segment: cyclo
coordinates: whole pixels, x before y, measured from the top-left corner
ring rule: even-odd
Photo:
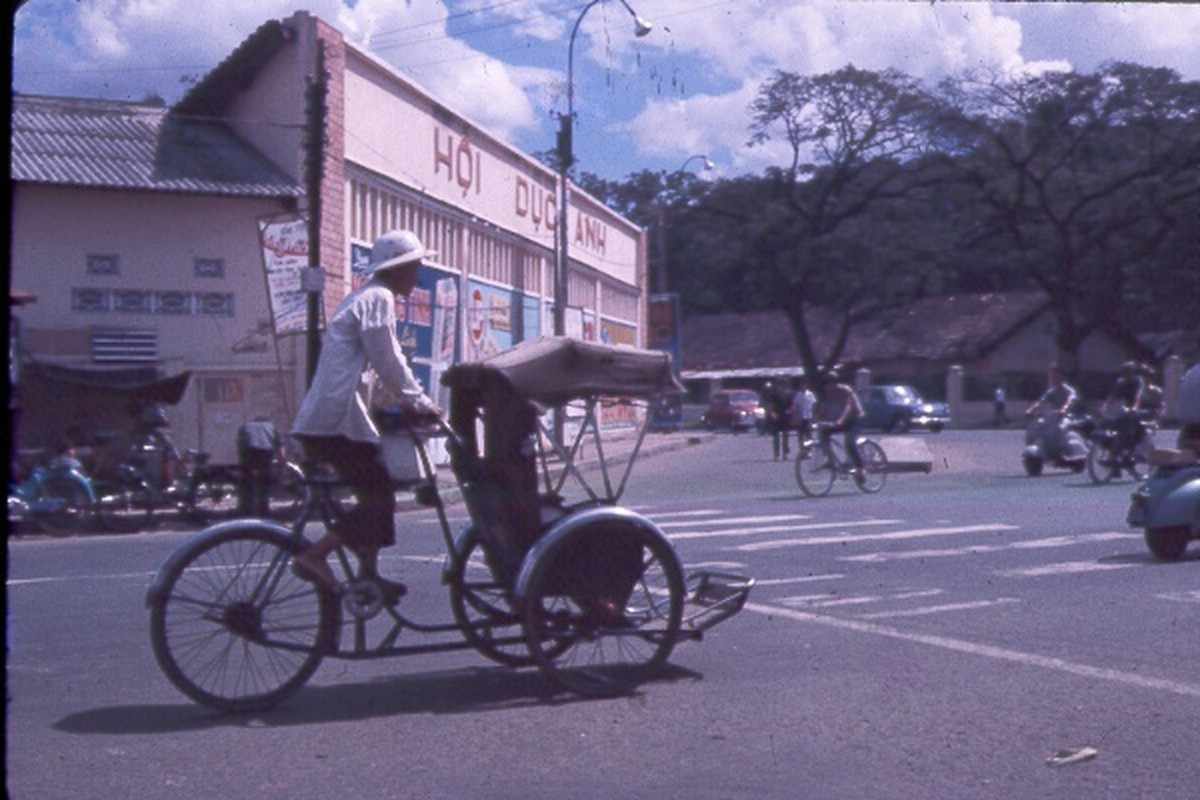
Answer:
[[[453,622],[419,623],[386,598],[370,577],[356,572],[346,552],[338,553],[345,584],[340,594],[300,579],[289,569],[292,556],[307,547],[306,522],[318,516],[328,526],[337,515],[339,499],[326,478],[310,477],[305,513],[291,528],[263,519],[230,520],[203,530],[166,560],[147,592],[153,652],[167,678],[190,699],[223,711],[259,710],[278,704],[302,686],[324,658],[367,659],[473,648],[496,663],[517,667],[535,665],[560,685],[579,694],[604,696],[625,693],[660,672],[677,642],[700,639],[704,631],[742,610],[754,581],[718,571],[685,575],[680,560],[663,531],[645,516],[617,505],[647,433],[648,413],[618,482],[605,461],[598,412],[604,397],[644,406],[661,393],[680,391],[665,354],[544,337],[478,362],[454,366],[442,378],[451,391],[449,421],[399,419],[412,442],[423,476],[415,497],[435,510],[447,552],[441,580],[448,587]],[[434,437],[443,437],[470,522],[453,534],[429,452]],[[550,407],[579,414],[577,434],[562,443],[538,413]],[[587,479],[578,463],[583,442],[592,442],[599,457],[600,478]],[[569,478],[583,498],[569,503],[562,494]],[[428,635],[409,644],[405,633]]]

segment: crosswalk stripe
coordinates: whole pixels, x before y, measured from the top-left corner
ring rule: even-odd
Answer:
[[[1130,568],[1136,565],[1127,563],[1102,563],[1094,561],[1071,561],[1020,569],[995,571],[995,574],[1008,577],[1038,577],[1054,575],[1072,574]]]
[[[1200,591],[1186,591],[1184,592],[1164,593],[1155,596],[1158,598],[1166,600],[1182,602],[1200,603]]]
[[[861,619],[881,619],[888,618],[922,616],[953,611],[970,610],[1020,602],[1018,598],[1005,597],[992,600],[987,600],[957,603],[880,612],[856,615]]]
[[[801,525],[767,526],[752,528],[736,528],[727,530],[707,531],[689,531],[670,534],[671,540],[683,540],[705,538],[715,538],[724,536],[741,537],[767,533],[792,532],[811,530],[819,530],[838,529],[852,527],[893,525],[900,524],[900,520],[868,520],[845,523],[817,523]]]
[[[802,576],[785,578],[767,579],[756,579],[756,586],[760,587],[792,584],[797,583],[817,582],[842,579],[846,577],[844,573],[835,573],[833,574]]]
[[[788,515],[781,515],[732,518],[720,518],[702,522],[691,520],[672,521],[656,523],[659,527],[665,529],[698,525],[743,525],[802,520],[812,519],[811,515],[786,514]]]
[[[733,546],[729,549],[748,551],[757,551],[777,549],[796,546],[803,546],[898,540],[936,536],[956,535],[968,533],[999,532],[1017,530],[1019,526],[996,523],[953,527],[920,528],[875,534],[827,536],[773,540]],[[839,527],[836,523],[825,527]]]
[[[1043,539],[1012,542],[1001,544],[988,544],[970,545],[958,548],[932,549],[905,551],[889,551],[841,557],[836,560],[853,562],[876,563],[899,560],[924,559],[993,553],[1007,550],[1051,548],[1136,537],[1136,534],[1112,532],[1053,537]]]

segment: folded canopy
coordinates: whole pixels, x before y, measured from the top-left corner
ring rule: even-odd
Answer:
[[[507,383],[518,395],[528,401],[548,406],[595,395],[602,396],[646,398],[664,394],[677,394],[684,391],[672,371],[669,353],[622,346],[604,345],[560,337],[542,337],[523,342],[510,349],[477,362],[468,362],[454,366],[444,374],[442,382],[451,389],[483,389],[496,380]]]

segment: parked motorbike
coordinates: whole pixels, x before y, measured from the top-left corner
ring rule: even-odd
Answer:
[[[7,509],[9,525],[27,520],[43,531],[55,533],[87,527],[96,498],[90,478],[74,465],[51,465],[46,467],[38,466],[33,468],[24,480],[9,484]]]
[[[1082,423],[1079,418],[1055,413],[1049,413],[1032,416],[1027,425],[1025,437],[1025,447],[1022,453],[1022,463],[1027,474],[1031,476],[1041,475],[1046,465],[1067,469],[1076,473],[1082,472],[1087,465],[1088,455],[1088,446],[1079,429]]]
[[[1133,493],[1126,520],[1130,526],[1143,528],[1147,548],[1158,560],[1173,561],[1182,558],[1189,542],[1200,539],[1200,460],[1193,459],[1188,463],[1169,463],[1155,466],[1148,480]]]

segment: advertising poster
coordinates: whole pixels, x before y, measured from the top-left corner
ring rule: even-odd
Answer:
[[[301,216],[263,218],[258,221],[259,236],[267,287],[268,298],[275,334],[304,333],[307,325],[307,298],[301,283],[302,270],[309,266],[307,221]]]
[[[465,361],[476,361],[510,348],[515,344],[514,335],[513,292],[471,280],[467,284],[466,320],[467,324],[467,342]]]
[[[678,377],[681,366],[682,353],[679,332],[680,308],[679,294],[674,293],[651,294],[649,299],[646,337],[648,349],[666,351],[671,355],[673,369]],[[678,397],[667,397],[657,403],[652,410],[651,427],[655,429],[678,429],[683,423],[682,400]]]
[[[602,425],[606,428],[632,427],[638,425],[637,408],[633,405],[629,404],[603,405],[600,413]],[[636,327],[609,320],[602,320],[600,324],[600,338],[602,343],[609,345],[636,345]]]
[[[523,339],[534,339],[542,335],[541,318],[539,311],[540,305],[538,298],[528,295],[522,295],[523,329]]]

